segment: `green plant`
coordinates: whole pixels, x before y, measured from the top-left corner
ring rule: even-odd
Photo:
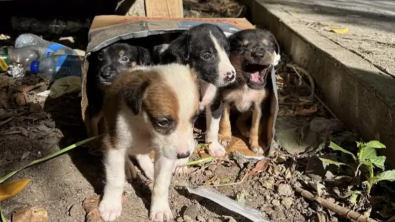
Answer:
[[[347,166],[352,168],[354,172],[354,177],[356,177],[362,173],[361,169],[364,167],[368,173],[363,175],[367,179],[361,183],[366,187],[365,193],[369,195],[372,187],[379,182],[386,180],[391,181],[395,181],[395,170],[391,170],[385,171],[385,164],[386,156],[377,156],[377,149],[383,149],[387,147],[378,141],[373,140],[367,143],[357,142],[358,152],[356,156],[351,152],[343,148],[332,142],[331,141],[329,147],[334,150],[342,152],[349,155],[354,159],[354,163],[345,163],[329,159],[321,158],[320,159],[322,162],[335,165],[339,167],[342,166]],[[350,203],[356,204],[357,199],[359,195],[362,195],[362,192],[358,190],[353,190],[349,189],[347,193],[350,198]]]

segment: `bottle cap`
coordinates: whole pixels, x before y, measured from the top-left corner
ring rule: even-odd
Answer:
[[[38,74],[39,72],[39,61],[32,61],[31,65],[30,66],[30,70],[32,74]]]

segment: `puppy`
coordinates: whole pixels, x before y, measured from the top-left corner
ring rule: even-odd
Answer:
[[[145,172],[152,172],[154,181],[150,210],[150,220],[159,221],[169,220],[173,217],[168,202],[168,193],[173,168],[177,159],[188,158],[195,148],[195,141],[193,135],[193,125],[199,111],[199,92],[196,77],[192,70],[187,66],[176,64],[164,65],[138,68],[130,73],[120,74],[106,92],[103,107],[104,120],[108,131],[105,135],[103,141],[106,148],[104,152],[104,163],[106,174],[106,181],[103,198],[99,205],[100,216],[106,221],[113,221],[121,214],[123,186],[125,181],[124,161],[125,155],[132,154],[136,156],[138,162]],[[156,151],[154,163],[149,159],[149,154],[152,150]]]
[[[193,27],[186,31],[166,46],[160,56],[160,63],[165,64],[177,62],[183,64],[189,64],[194,70],[199,80],[201,97],[200,106],[200,110],[206,109],[206,142],[210,147],[209,151],[212,156],[221,156],[225,155],[225,149],[218,143],[218,128],[221,112],[221,106],[220,101],[215,101],[218,88],[224,87],[235,81],[236,75],[235,69],[230,62],[229,57],[229,43],[225,35],[219,27],[211,24],[202,24]],[[187,160],[182,161],[186,162]]]
[[[221,93],[221,97],[223,102],[223,115],[220,122],[221,145],[228,146],[231,140],[231,128],[229,115],[232,107],[243,114],[238,119],[236,125],[240,131],[244,136],[249,137],[249,148],[256,153],[263,154],[263,150],[259,143],[259,136],[263,127],[260,125],[262,114],[262,105],[264,101],[268,96],[270,92],[268,84],[268,78],[271,74],[272,70],[280,60],[279,51],[279,46],[274,36],[269,31],[258,29],[244,30],[234,34],[229,37],[230,45],[230,59],[236,70],[236,82],[224,88]],[[251,115],[250,109],[252,112],[252,123],[250,128],[246,126],[245,122]]]
[[[124,43],[115,43],[93,54],[95,58],[91,65],[92,69],[89,71],[90,81],[94,84],[90,84],[88,88],[88,95],[93,112],[91,122],[92,136],[98,136],[98,125],[102,117],[102,113],[101,111],[102,107],[103,95],[107,89],[119,74],[130,71],[137,66],[142,65],[150,65],[152,61],[149,51],[142,47],[134,46]]]

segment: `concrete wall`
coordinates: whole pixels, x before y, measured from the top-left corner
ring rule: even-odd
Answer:
[[[294,62],[308,70],[312,75],[316,82],[318,87],[323,94],[325,102],[343,123],[351,129],[357,128],[364,140],[376,139],[387,145],[387,149],[383,150],[383,154],[387,155],[387,162],[391,168],[395,167],[395,96],[394,92],[395,84],[395,79],[383,73],[372,65],[355,54],[347,50],[324,37],[319,35],[313,30],[302,24],[295,22],[295,18],[283,11],[278,4],[267,4],[267,1],[259,0],[245,0],[246,5],[250,7],[252,15],[252,23],[260,27],[268,29],[273,32],[280,42],[283,51],[292,56]]]

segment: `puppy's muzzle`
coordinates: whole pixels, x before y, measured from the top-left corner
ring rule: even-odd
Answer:
[[[181,159],[186,158],[190,156],[190,152],[188,151],[184,153],[177,153],[177,159]]]
[[[116,75],[116,70],[114,69],[110,66],[105,66],[101,69],[100,74],[103,78],[109,78],[114,75]]]

